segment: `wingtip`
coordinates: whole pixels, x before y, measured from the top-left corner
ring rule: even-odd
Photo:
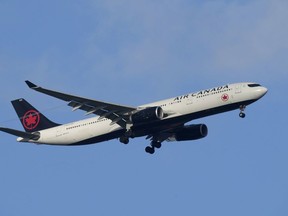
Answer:
[[[25,81],[29,88],[35,88],[38,86],[28,80],[27,80]]]

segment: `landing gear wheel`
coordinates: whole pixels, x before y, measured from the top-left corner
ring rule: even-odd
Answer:
[[[151,144],[151,146],[159,149],[159,147],[160,149],[162,145],[161,142],[155,141],[154,140]]]
[[[246,115],[245,115],[244,111],[246,107],[245,105],[241,105],[240,107],[240,111],[239,116],[241,118],[245,118]]]
[[[145,149],[146,152],[150,154],[154,154],[155,150],[153,147],[149,146],[148,145]]]
[[[239,115],[240,118],[245,118],[246,114],[245,116],[245,113],[241,112]]]
[[[124,136],[122,137],[120,137],[120,142],[124,144],[128,144],[129,142],[129,138]]]

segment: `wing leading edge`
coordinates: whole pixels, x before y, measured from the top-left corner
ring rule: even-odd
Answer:
[[[117,124],[124,128],[126,128],[127,119],[129,115],[132,111],[136,110],[136,108],[132,107],[119,105],[90,99],[77,96],[59,92],[52,90],[46,89],[36,85],[33,83],[27,80],[26,83],[29,87],[30,88],[34,90],[62,100],[68,102],[68,106],[72,107],[73,112],[74,111],[79,109],[82,110],[86,111],[86,115],[93,114],[99,115],[101,119],[102,118],[106,118],[112,120],[111,124]]]

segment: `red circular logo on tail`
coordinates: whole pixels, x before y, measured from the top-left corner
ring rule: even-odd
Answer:
[[[32,130],[36,128],[40,121],[40,116],[38,112],[34,110],[30,110],[28,111],[24,114],[22,122],[23,122],[23,126],[28,130]]]

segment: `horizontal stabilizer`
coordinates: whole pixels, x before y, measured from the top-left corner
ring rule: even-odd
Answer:
[[[16,129],[4,128],[0,127],[0,131],[1,131],[11,134],[15,136],[21,137],[27,139],[38,140],[40,138],[40,134],[37,134],[37,132],[35,133],[31,133],[15,130]]]

